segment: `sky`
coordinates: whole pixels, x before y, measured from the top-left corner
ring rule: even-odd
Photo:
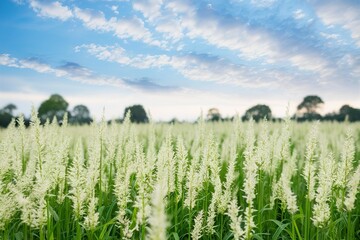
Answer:
[[[181,120],[195,120],[202,112],[206,113],[209,108],[218,108],[223,117],[242,114],[249,108],[257,104],[265,104],[270,107],[274,116],[283,117],[289,105],[291,114],[306,95],[319,95],[325,103],[319,113],[338,111],[345,104],[360,108],[360,0],[354,0],[187,0],[84,0],[80,1],[70,0],[47,1],[37,0],[0,0],[0,108],[9,103],[17,105],[18,111],[29,115],[32,106],[37,107],[53,93],[61,94],[69,104],[69,110],[79,104],[87,105],[93,117],[100,118],[104,108],[106,119],[123,117],[124,108],[134,104],[142,104],[155,120],[169,120],[175,117]]]

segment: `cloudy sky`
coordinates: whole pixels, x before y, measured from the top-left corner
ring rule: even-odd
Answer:
[[[99,117],[104,107],[106,118],[121,117],[125,107],[134,104],[142,104],[155,120],[168,120],[174,117],[192,121],[199,115],[201,110],[205,112],[212,107],[218,108],[223,116],[233,116],[237,111],[240,115],[248,108],[259,103],[269,105],[276,116],[284,116],[288,102],[292,112],[306,95],[318,95],[325,101],[323,113],[338,110],[344,103],[360,108],[360,0],[193,0],[141,0],[137,1],[113,0],[63,1],[19,0],[0,0],[0,107],[10,102],[16,103],[20,111],[28,114],[32,105],[37,106],[52,93],[59,93],[70,103],[70,109],[77,104],[86,104],[94,115]]]

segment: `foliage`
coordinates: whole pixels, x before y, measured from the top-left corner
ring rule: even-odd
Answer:
[[[269,120],[272,118],[271,109],[268,107],[270,106],[264,105],[259,104],[257,105],[252,107],[247,110],[242,118],[242,119],[246,121],[251,119],[251,118],[255,120],[257,122],[264,119],[265,117],[268,121]]]
[[[124,111],[124,119],[129,111],[130,111],[131,115],[130,117],[130,121],[134,123],[145,123],[149,122],[149,120],[145,110],[144,109],[142,105],[135,105],[127,107],[126,107]]]
[[[314,95],[309,95],[311,96],[306,96],[303,100],[297,107],[298,113],[306,113],[311,115],[312,114],[316,113],[320,105],[324,103],[322,99],[318,96]]]
[[[61,95],[57,94],[53,94],[48,99],[41,103],[41,104],[38,110],[38,112],[41,122],[45,122],[48,118],[51,122],[55,116],[58,120],[63,118],[63,117],[67,111],[68,103]]]
[[[2,111],[8,113],[11,115],[13,115],[13,111],[17,109],[16,105],[15,105],[11,103],[7,105],[0,111]]]
[[[209,108],[207,115],[207,119],[208,121],[212,121],[213,122],[222,120],[220,112],[217,108],[211,108],[210,110]]]
[[[339,115],[344,119],[346,119],[351,122],[360,121],[360,109],[354,108],[348,105],[345,105],[341,107],[339,111]]]
[[[10,113],[4,111],[0,111],[0,127],[4,128],[8,127],[8,126],[10,123],[13,117]]]
[[[86,124],[90,124],[92,122],[92,118],[90,116],[90,112],[88,108],[84,105],[76,105],[71,113],[70,123],[80,125]]]
[[[13,111],[17,109],[16,105],[12,104],[9,104],[7,105],[1,109],[0,110],[0,128],[6,128],[11,122],[14,116],[13,115]]]

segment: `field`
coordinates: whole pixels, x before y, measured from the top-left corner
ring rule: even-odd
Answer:
[[[0,133],[0,239],[198,239],[360,239],[360,196],[359,192],[360,170],[360,125],[347,123],[296,123],[288,119],[280,123],[264,121],[260,123],[239,121],[219,123],[209,123],[200,120],[197,124],[151,124],[141,125],[131,124],[127,118],[123,124],[108,124],[104,121],[90,126],[67,126],[66,118],[61,127],[57,123],[41,125],[37,118],[33,116],[31,127],[27,130],[20,119],[18,128],[14,124]]]

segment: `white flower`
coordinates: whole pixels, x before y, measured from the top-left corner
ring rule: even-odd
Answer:
[[[200,239],[202,235],[201,236],[203,225],[203,210],[201,210],[197,215],[195,218],[195,224],[191,234],[192,239],[196,240]]]

